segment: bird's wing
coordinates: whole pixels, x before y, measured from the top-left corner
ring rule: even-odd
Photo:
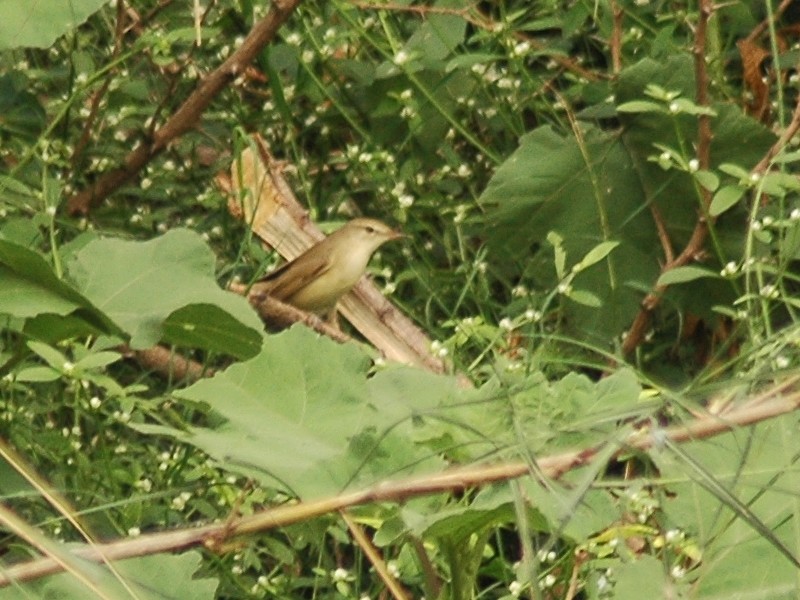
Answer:
[[[284,301],[289,299],[311,282],[329,270],[330,266],[330,259],[326,255],[313,259],[301,254],[300,257],[281,266],[254,284],[257,289],[278,300]],[[302,277],[296,275],[299,271],[298,265],[302,260],[304,273]]]

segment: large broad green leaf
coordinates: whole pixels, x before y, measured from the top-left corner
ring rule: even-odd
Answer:
[[[696,538],[702,549],[702,562],[690,575],[696,582],[696,598],[800,598],[800,584],[794,562],[800,555],[800,506],[797,501],[797,491],[800,487],[800,472],[797,467],[796,416],[789,415],[707,440],[683,444],[675,449],[654,450],[650,452],[665,483],[664,510],[670,526],[678,528]]]
[[[586,306],[564,299],[565,322],[573,334],[604,341],[626,330],[639,308],[644,291],[653,288],[665,260],[650,207],[656,204],[674,249],[680,250],[689,238],[697,220],[699,203],[694,175],[677,169],[664,170],[649,158],[660,153],[654,144],[672,148],[691,147],[696,137],[696,115],[671,115],[666,111],[618,115],[626,127],[615,134],[582,123],[582,138],[562,135],[545,126],[521,137],[519,147],[497,170],[480,199],[486,213],[476,222],[475,233],[486,239],[495,268],[508,278],[534,281],[537,287],[557,287],[552,247],[544,241],[552,230],[561,238],[568,270],[597,245],[615,240],[620,245],[601,261],[576,275],[573,285],[576,290],[588,290],[599,299],[599,307]],[[747,169],[756,163],[773,141],[774,135],[734,106],[714,106],[717,116],[713,118],[712,169],[724,162],[735,162]],[[651,82],[691,98],[693,86],[690,56],[682,56],[663,62],[644,60],[621,74],[616,91],[618,103],[647,99],[644,90]],[[711,319],[713,305],[729,303],[735,295],[730,283],[722,280],[696,280],[671,293],[674,304]],[[724,255],[717,265],[711,256],[709,267],[717,270],[728,260],[737,260],[742,253],[743,220],[730,209],[716,225],[717,239]]]
[[[578,274],[574,281],[574,287],[588,290],[601,299],[602,308],[590,309],[566,299],[567,320],[574,328],[594,337],[607,340],[628,325],[640,302],[639,289],[647,288],[657,275],[659,266],[652,255],[652,225],[642,201],[643,193],[632,164],[617,136],[591,128],[585,134],[583,152],[575,139],[561,136],[548,127],[542,127],[522,137],[517,151],[499,167],[480,199],[487,211],[486,218],[475,231],[486,237],[496,263],[501,263],[510,277],[529,277],[554,287],[558,284],[553,263],[552,249],[544,241],[550,231],[556,231],[562,239],[569,269],[599,244],[613,240],[620,245],[603,260]],[[607,236],[603,234],[603,220],[610,224]]]
[[[173,230],[158,238],[145,242],[105,239],[92,241],[76,252],[72,261],[68,264],[69,274],[81,292],[87,296],[131,337],[131,347],[148,348],[165,338],[165,328],[171,342],[189,346],[202,346],[240,357],[253,356],[260,345],[262,326],[254,312],[243,297],[221,290],[214,279],[214,255],[199,235],[188,230]]]
[[[106,593],[104,597],[123,598],[137,598],[141,600],[184,600],[189,598],[198,600],[214,598],[218,582],[214,579],[197,579],[193,576],[201,564],[201,555],[196,552],[187,552],[180,555],[162,554],[114,562],[115,575],[107,567],[83,561],[82,575],[90,578],[92,585]],[[0,600],[18,600],[22,598],[57,598],[63,600],[81,600],[98,597],[91,588],[71,574],[61,574],[18,586],[10,586],[0,591]],[[120,580],[125,582],[124,587]]]
[[[89,16],[108,3],[108,0],[0,0],[0,49],[31,47],[45,48],[50,46],[58,37],[82,24]]]
[[[56,276],[51,267],[41,255],[20,245],[0,239],[0,313],[24,319],[29,319],[27,327],[40,320],[52,323],[56,316],[64,317],[71,314],[69,330],[73,333],[77,332],[102,331],[107,333],[115,331],[114,325],[83,296]]]
[[[270,338],[260,354],[251,360],[232,367],[177,393],[180,398],[207,404],[226,421],[215,429],[196,427],[184,432],[157,427],[139,427],[142,431],[169,434],[193,444],[216,459],[222,467],[251,476],[268,485],[277,485],[304,499],[338,493],[349,486],[370,484],[387,477],[408,475],[420,470],[435,470],[443,466],[439,458],[413,445],[412,415],[436,408],[445,393],[455,390],[455,380],[403,368],[367,378],[370,358],[355,345],[339,345],[302,327],[295,327]]]

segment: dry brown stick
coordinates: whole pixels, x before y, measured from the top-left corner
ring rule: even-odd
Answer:
[[[710,0],[699,0],[699,16],[692,50],[694,62],[696,85],[696,104],[704,107],[710,105],[708,92],[709,82],[706,60],[706,46],[707,26],[714,8]],[[665,263],[661,270],[662,274],[675,268],[686,265],[702,256],[705,241],[708,235],[708,207],[712,198],[711,192],[702,186],[698,186],[701,197],[701,209],[689,240],[677,257]],[[645,337],[650,323],[652,313],[659,304],[667,286],[656,284],[643,300],[640,309],[626,335],[622,345],[622,355],[630,354],[641,342]],[[702,113],[698,118],[697,147],[697,158],[700,170],[708,169],[710,164],[710,148],[712,136],[710,116]]]
[[[622,38],[622,24],[624,13],[623,9],[619,5],[616,0],[611,0],[611,9],[613,21],[612,31],[610,41],[610,51],[612,59],[612,66],[613,72],[616,76],[621,70],[622,66],[621,52]]]
[[[471,465],[453,468],[439,473],[395,481],[388,481],[363,489],[315,501],[301,502],[269,509],[228,522],[180,530],[143,535],[139,537],[73,550],[75,555],[96,562],[102,557],[115,560],[184,549],[204,544],[210,540],[217,544],[222,536],[250,534],[301,522],[357,505],[381,502],[401,502],[418,496],[463,490],[522,477],[530,474],[530,466],[526,461],[488,465]],[[706,415],[680,425],[662,429],[643,428],[632,433],[620,445],[613,458],[629,454],[632,449],[642,451],[664,446],[666,442],[681,443],[710,437],[798,410],[800,406],[800,392],[796,390],[800,376],[794,376],[757,395],[750,401],[732,408],[721,415]],[[558,478],[568,471],[589,464],[605,447],[601,445],[563,452],[536,460],[536,465],[545,477]],[[26,581],[57,572],[61,569],[53,558],[45,557],[3,569],[0,573],[0,588],[13,581]]]
[[[148,139],[143,141],[127,155],[122,166],[105,173],[94,184],[72,196],[67,204],[70,214],[85,214],[120,186],[130,180],[154,157],[195,124],[216,95],[232,80],[243,72],[245,68],[271,40],[301,0],[273,0],[267,15],[255,25],[238,49],[221,65],[200,82],[196,89],[165,123]]]
[[[285,328],[297,323],[302,323],[315,331],[340,343],[351,342],[352,338],[315,315],[302,310],[266,295],[251,292],[244,284],[233,283],[228,286],[230,290],[241,295],[248,294],[247,299],[256,310],[265,322],[278,328]]]
[[[397,600],[410,600],[410,597],[400,584],[398,580],[390,573],[385,561],[378,550],[368,538],[362,528],[345,510],[340,510],[339,514],[347,525],[354,539],[365,554],[383,582],[392,595]]]
[[[752,170],[754,173],[763,174],[766,172],[775,156],[784,148],[800,129],[800,98],[798,98],[791,121],[787,127],[782,133],[778,139],[759,162]]]
[[[754,41],[759,36],[766,30],[769,24],[768,19],[765,19],[753,29],[746,39],[750,41]],[[774,11],[773,16],[776,21],[795,0],[783,0]]]
[[[174,380],[181,381],[193,382],[203,378],[212,376],[215,371],[198,362],[187,358],[163,346],[156,346],[142,350],[132,350],[126,344],[118,348],[123,355],[132,357],[142,366]]]

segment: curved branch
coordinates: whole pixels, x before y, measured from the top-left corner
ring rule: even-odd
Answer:
[[[151,160],[177,138],[193,127],[213,99],[230,81],[243,72],[245,68],[271,40],[301,0],[273,0],[267,15],[254,26],[240,47],[221,65],[202,80],[194,91],[166,122],[147,139],[143,141],[126,156],[122,166],[105,173],[93,184],[72,196],[67,203],[70,214],[85,214],[119,187],[131,179]]]

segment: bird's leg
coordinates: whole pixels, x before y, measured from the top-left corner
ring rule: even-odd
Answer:
[[[338,313],[336,305],[334,305],[327,314],[325,318],[328,324],[337,330],[342,331],[339,324]]]

